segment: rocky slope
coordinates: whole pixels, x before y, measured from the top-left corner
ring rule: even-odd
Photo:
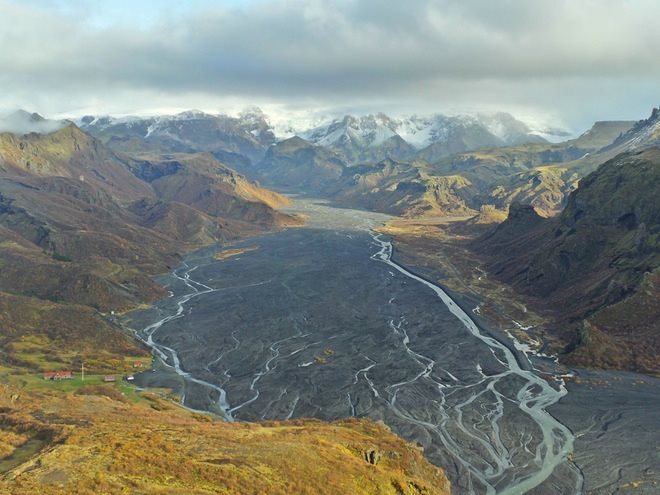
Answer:
[[[605,148],[605,150],[625,151],[660,145],[660,108],[654,108],[649,118],[636,122],[627,132],[623,133],[613,142]]]
[[[306,141],[298,137],[293,137],[269,148],[263,161],[254,168],[265,183],[285,190],[300,191],[334,200],[342,204],[398,215],[447,214],[465,215],[474,213],[463,200],[472,192],[470,183],[459,177],[429,177],[423,170],[427,164],[416,161],[397,161],[389,158],[373,164],[350,165],[341,153]]]
[[[452,155],[433,163],[429,170],[431,175],[460,175],[473,184],[477,193],[471,199],[470,205],[477,209],[483,205],[492,205],[504,212],[513,201],[532,204],[538,212],[545,216],[554,216],[564,208],[567,196],[576,188],[579,179],[613,156],[600,151],[632,127],[633,122],[596,122],[592,128],[576,139],[556,144],[533,144],[496,148]]]
[[[274,210],[288,204],[289,200],[280,194],[264,189],[249,181],[217,160],[209,153],[198,154],[135,155],[127,161],[128,168],[138,177],[148,183],[161,201],[183,203],[213,217],[259,225],[267,227],[281,225],[287,222],[288,217]]]
[[[121,117],[87,116],[77,121],[81,127],[116,150],[130,152],[148,151],[169,152],[212,152],[215,156],[243,173],[249,173],[250,163],[256,163],[262,158],[267,147],[279,140],[287,139],[296,135],[314,144],[339,152],[349,164],[377,162],[387,158],[398,160],[409,159],[422,150],[419,159],[436,160],[449,154],[483,148],[545,142],[538,132],[524,123],[505,113],[447,116],[439,114],[424,116],[415,115],[398,118],[392,118],[382,113],[363,115],[348,115],[308,127],[297,124],[284,126],[271,124],[269,119],[259,108],[251,108],[235,117],[224,115],[213,115],[198,111],[190,111],[170,116],[146,117]]]
[[[531,204],[544,216],[554,216],[565,206],[567,195],[576,188],[579,179],[612,156],[611,152],[602,149],[630,130],[633,122],[598,122],[579,138],[560,143],[533,143],[502,147],[504,138],[479,140],[478,136],[491,135],[483,122],[463,119],[446,126],[431,148],[418,152],[415,160],[375,159],[383,156],[378,149],[398,138],[396,122],[382,114],[359,120],[350,117],[307,133],[315,143],[295,137],[270,147],[263,161],[252,169],[263,182],[277,187],[296,188],[344,202],[349,205],[369,208],[390,213],[412,215],[470,215],[485,207],[505,213],[512,202]],[[471,130],[472,145],[464,141],[449,150],[447,137],[454,131],[462,133],[459,141],[466,137],[467,128]],[[353,162],[365,150],[371,150],[371,160],[358,166]],[[453,154],[429,164],[436,156],[485,146],[489,149]],[[514,141],[521,135],[511,132],[507,138]],[[497,131],[505,136],[506,125]],[[433,152],[433,147],[446,150]]]
[[[576,186],[578,179],[612,156],[597,153],[628,131],[632,122],[599,122],[579,138],[556,144],[547,143],[537,131],[508,114],[446,116],[440,115],[393,118],[383,114],[356,116],[349,115],[309,129],[287,130],[287,134],[297,132],[298,136],[277,143],[275,129],[261,110],[255,109],[233,117],[191,111],[172,116],[137,118],[84,117],[81,122],[82,127],[106,143],[114,150],[131,154],[210,152],[218,159],[244,174],[272,186],[300,190],[337,199],[338,190],[349,191],[346,196],[349,205],[373,208],[394,213],[434,214],[455,211],[465,214],[473,213],[485,205],[505,212],[512,201],[523,201],[534,205],[543,215],[552,216],[562,210],[567,196]],[[399,179],[390,172],[385,181],[374,185],[386,160],[398,163]],[[392,194],[389,204],[382,193],[395,191],[400,183],[406,190]],[[411,176],[416,176],[412,190],[406,189]],[[363,190],[366,183],[374,184],[371,192]],[[359,172],[346,170],[359,164]],[[354,184],[346,179],[358,175]],[[369,166],[376,167],[373,171],[364,172]]]
[[[153,195],[148,185],[138,180],[123,165],[116,155],[97,140],[82,131],[72,123],[59,130],[45,135],[33,133],[26,135],[4,133],[0,135],[0,173],[4,177],[62,177],[88,184],[93,187],[107,192],[119,200],[128,201],[144,196]]]
[[[566,328],[562,335],[568,343],[567,351],[571,362],[599,366],[628,369],[654,373],[660,372],[658,353],[660,349],[660,293],[658,284],[660,280],[660,211],[657,206],[657,194],[660,189],[660,148],[650,148],[643,151],[625,153],[607,162],[581,181],[579,188],[570,195],[565,210],[555,219],[541,219],[530,206],[514,204],[506,221],[477,242],[475,249],[489,257],[492,274],[511,284],[518,290],[533,297],[539,305],[553,311],[557,328]]]

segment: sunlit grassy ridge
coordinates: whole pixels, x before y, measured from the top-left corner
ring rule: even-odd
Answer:
[[[22,456],[21,447],[28,438],[41,442],[40,450],[26,461],[6,471],[0,485],[0,493],[25,494],[45,493],[54,494],[140,493],[187,494],[448,494],[448,484],[442,472],[424,459],[421,451],[392,434],[384,425],[356,419],[327,423],[314,420],[302,420],[259,424],[219,422],[202,415],[192,414],[156,396],[147,394],[136,404],[126,400],[112,385],[94,385],[93,394],[47,391],[18,394],[7,386],[0,386],[0,436],[4,447],[0,455]],[[377,463],[369,462],[370,455]]]

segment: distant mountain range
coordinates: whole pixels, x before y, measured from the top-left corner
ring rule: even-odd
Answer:
[[[210,152],[231,165],[245,166],[251,162],[260,160],[268,147],[277,141],[274,133],[264,114],[258,110],[245,112],[236,117],[224,115],[213,115],[198,111],[188,111],[172,116],[142,117],[126,117],[120,118],[84,116],[78,123],[82,129],[100,139],[115,150],[128,152],[145,151],[176,152]]]
[[[535,129],[506,113],[446,116],[441,114],[392,118],[382,113],[365,115],[348,115],[308,128],[274,126],[263,112],[256,107],[234,116],[210,114],[194,110],[168,116],[138,117],[85,116],[74,121],[80,128],[100,139],[117,151],[212,152],[218,158],[242,171],[262,159],[268,147],[280,141],[296,135],[312,143],[340,152],[348,164],[375,162],[388,158],[399,160],[422,159],[432,162],[452,154],[475,150],[533,143],[544,143],[549,135],[555,140],[567,137],[568,131],[553,128]],[[67,124],[67,120],[49,120],[36,113],[30,113],[21,110],[0,119],[0,130],[22,134],[33,132],[51,132]]]
[[[424,154],[425,159],[434,159],[453,153],[477,149],[527,143],[546,142],[540,131],[533,130],[526,124],[505,113],[449,116],[439,115],[393,118],[381,113],[359,116],[347,115],[310,128],[301,128],[274,126],[261,110],[254,108],[235,116],[213,115],[198,111],[190,111],[171,116],[118,118],[86,116],[77,123],[87,131],[103,140],[112,138],[111,146],[135,149],[136,143],[130,139],[138,138],[144,141],[141,146],[167,148],[173,151],[202,151],[239,153],[256,162],[261,158],[266,148],[276,142],[296,135],[313,143],[342,152],[348,162],[353,163],[390,158],[396,159],[411,158],[419,151],[431,147]],[[568,132],[560,129],[544,129],[547,136],[552,135],[555,139],[568,136]]]
[[[224,164],[254,180],[276,187],[291,188],[312,186],[310,193],[345,201],[350,205],[373,208],[397,214],[473,214],[485,205],[504,212],[514,200],[532,204],[543,215],[555,215],[563,208],[568,194],[575,188],[579,179],[619,152],[650,145],[657,140],[657,114],[641,122],[598,122],[582,136],[559,143],[550,143],[528,125],[506,113],[453,116],[434,115],[393,118],[383,114],[343,117],[312,128],[299,130],[294,140],[284,138],[261,110],[254,108],[235,116],[213,115],[198,111],[190,111],[171,116],[121,118],[86,116],[79,120],[80,127],[118,153],[137,154],[187,153],[208,152]],[[66,125],[66,121],[49,121],[36,114],[18,112],[10,120],[23,122],[22,127]],[[563,131],[544,129],[557,137]],[[290,134],[295,131],[288,127],[284,133]],[[331,168],[335,170],[331,178],[327,176]]]
[[[471,150],[519,144],[547,142],[544,138],[534,132],[525,124],[506,113],[448,116],[438,114],[430,116],[416,116],[394,119],[381,114],[361,116],[346,116],[310,130],[302,131],[299,136],[313,143],[342,151],[350,162],[371,161],[386,158],[401,159],[410,158],[423,149],[419,157],[430,161],[455,153]]]

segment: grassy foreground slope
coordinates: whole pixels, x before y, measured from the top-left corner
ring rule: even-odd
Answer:
[[[116,392],[113,385],[95,385],[71,394],[48,391],[21,393],[0,384],[0,457],[0,492],[18,495],[39,493],[60,494],[226,494],[449,494],[449,485],[443,473],[424,459],[421,451],[392,434],[384,425],[355,419],[326,423],[314,420],[300,420],[277,423],[226,423],[186,411],[154,395],[145,394],[134,404]],[[12,466],[12,460],[28,455],[25,462]]]

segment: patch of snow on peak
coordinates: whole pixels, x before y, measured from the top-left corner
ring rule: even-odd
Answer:
[[[370,114],[358,117],[349,115],[335,119],[330,122],[299,133],[300,137],[319,145],[331,147],[339,145],[345,142],[350,142],[364,148],[378,146],[397,135],[395,123],[387,116],[383,114]]]

